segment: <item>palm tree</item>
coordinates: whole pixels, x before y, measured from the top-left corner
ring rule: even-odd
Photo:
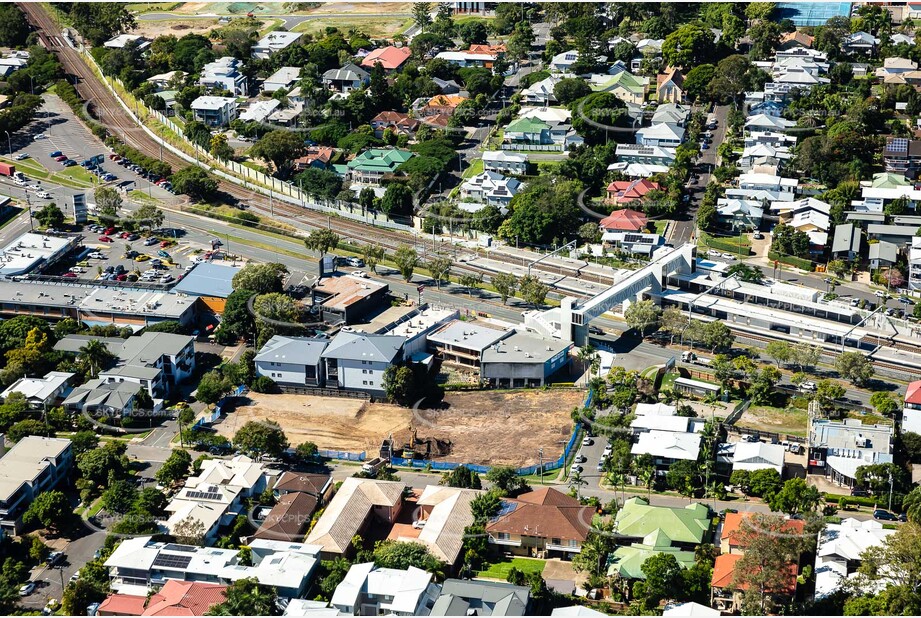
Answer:
[[[112,359],[113,355],[102,341],[98,339],[92,339],[79,348],[79,354],[90,369],[91,377],[96,378],[101,367]]]
[[[569,484],[575,487],[577,492],[577,498],[581,500],[581,486],[588,485],[588,481],[584,479],[579,471],[575,471],[570,475]]]

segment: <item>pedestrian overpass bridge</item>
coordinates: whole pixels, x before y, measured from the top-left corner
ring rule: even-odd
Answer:
[[[642,299],[644,293],[658,295],[665,289],[667,277],[676,274],[694,273],[696,245],[689,243],[677,248],[663,247],[654,253],[652,261],[641,269],[634,271],[594,297],[580,301],[571,297],[562,298],[560,307],[543,311],[537,310],[524,312],[524,326],[543,335],[573,342],[580,346],[586,344],[588,337],[588,325],[594,319],[620,305],[626,310],[631,302]]]

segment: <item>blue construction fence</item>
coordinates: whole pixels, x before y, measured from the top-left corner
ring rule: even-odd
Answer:
[[[221,415],[223,406],[226,404],[228,399],[241,396],[249,390],[244,383],[237,387],[229,394],[222,398],[218,401],[209,417],[204,416],[197,419],[192,428],[202,427],[212,423],[218,419]]]
[[[415,459],[411,460],[392,456],[392,465],[397,466],[416,468],[428,468],[439,471],[450,471],[462,465],[471,470],[480,474],[488,473],[491,468],[487,466],[472,464],[464,464],[453,462],[440,462],[428,460]],[[577,423],[573,428],[573,432],[560,458],[555,461],[543,463],[544,471],[562,468],[569,459],[573,449],[578,447],[581,428]],[[515,469],[519,476],[526,476],[538,473],[542,465],[538,464]],[[582,406],[586,408],[591,406],[593,395],[590,389]]]
[[[321,449],[317,451],[319,457],[329,459],[335,459],[349,461],[363,462],[366,458],[366,452],[356,453],[341,451],[325,450]]]

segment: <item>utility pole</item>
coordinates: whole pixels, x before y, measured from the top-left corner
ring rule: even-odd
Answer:
[[[543,473],[543,447],[539,447],[539,473],[542,486],[544,484]]]
[[[890,490],[889,495],[888,509],[891,513],[892,507],[893,484],[893,477],[891,472],[890,470],[889,477]]]

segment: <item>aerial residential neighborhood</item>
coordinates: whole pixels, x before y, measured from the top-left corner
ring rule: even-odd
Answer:
[[[0,448],[0,614],[85,616],[290,616],[921,615],[921,106],[921,8],[911,2],[555,3],[465,1],[326,3],[0,3]]]

